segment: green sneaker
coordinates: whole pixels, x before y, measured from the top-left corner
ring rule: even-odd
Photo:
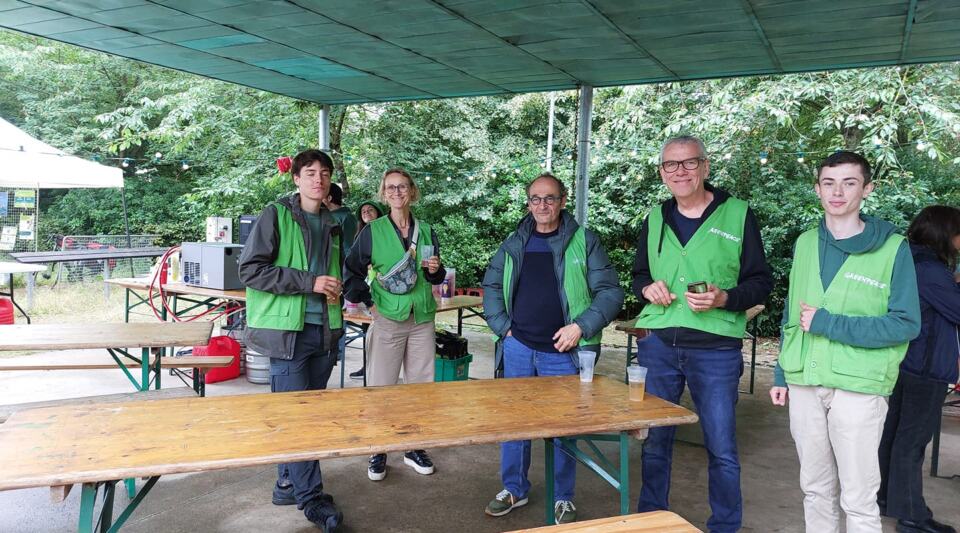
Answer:
[[[571,501],[561,500],[555,501],[555,524],[562,524],[571,523],[576,521],[576,509]]]
[[[485,513],[491,516],[497,517],[505,515],[515,508],[528,504],[528,498],[516,499],[508,490],[504,489],[496,495],[496,497],[486,506]]]

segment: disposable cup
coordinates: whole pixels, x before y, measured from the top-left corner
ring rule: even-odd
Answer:
[[[647,375],[647,368],[640,366],[628,366],[627,368],[629,395],[629,399],[635,401],[641,401],[644,399],[646,375]]]
[[[591,351],[580,351],[578,352],[580,367],[580,378],[581,382],[592,382],[593,378],[596,354]]]

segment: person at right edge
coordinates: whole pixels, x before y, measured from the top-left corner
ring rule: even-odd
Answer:
[[[700,419],[708,460],[708,497],[712,513],[706,524],[711,532],[734,532],[742,526],[740,470],[735,431],[735,413],[739,381],[743,371],[742,342],[746,325],[746,310],[765,301],[774,283],[765,256],[758,223],[747,203],[707,183],[711,164],[701,140],[688,135],[666,140],[661,150],[660,175],[673,197],[651,210],[641,227],[632,275],[633,291],[644,306],[636,326],[650,330],[650,334],[638,341],[638,363],[648,368],[646,391],[670,402],[678,403],[686,383]],[[675,427],[651,428],[642,450],[642,485],[637,512],[668,509]]]
[[[960,246],[960,209],[941,205],[927,207],[914,219],[907,232],[916,270],[920,302],[921,332],[909,345],[892,393],[879,449],[881,483],[877,497],[881,515],[898,518],[897,531],[907,533],[955,533],[955,528],[935,520],[923,496],[923,465],[926,447],[938,429],[942,406],[950,384],[958,382],[958,326],[960,322],[960,288],[954,278]]]
[[[841,507],[846,516],[846,533],[882,532],[877,496],[881,480],[878,451],[890,396],[909,342],[920,333],[920,313],[915,270],[908,244],[892,224],[861,213],[861,205],[874,188],[869,161],[859,154],[842,150],[827,157],[818,168],[814,188],[825,214],[817,226],[802,233],[796,241],[783,317],[781,349],[770,394],[774,406],[789,403],[790,430],[798,452],[805,524],[807,533],[840,533]]]

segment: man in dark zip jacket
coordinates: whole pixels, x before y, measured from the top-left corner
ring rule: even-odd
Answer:
[[[522,219],[517,230],[506,239],[492,259],[483,280],[485,317],[488,324],[501,341],[497,343],[498,363],[502,360],[505,378],[577,374],[579,361],[572,351],[577,347],[599,353],[601,332],[616,316],[623,304],[623,294],[617,275],[596,235],[580,226],[565,209],[566,195],[564,184],[548,172],[530,182],[526,190],[529,214]],[[485,511],[490,516],[501,516],[526,503],[530,484],[526,474],[530,463],[530,440],[501,443],[501,477],[504,488],[488,505]],[[567,523],[576,520],[576,509],[573,504],[576,462],[558,445],[555,450],[555,523]]]
[[[241,281],[246,285],[247,329],[245,340],[250,349],[270,357],[271,392],[282,392],[325,389],[336,359],[337,341],[343,332],[340,303],[343,244],[340,226],[322,203],[328,195],[333,164],[329,156],[317,150],[307,150],[294,157],[292,172],[298,193],[268,204],[252,228],[240,259],[239,272]],[[273,492],[273,503],[277,505],[297,505],[309,520],[328,533],[340,525],[343,517],[329,494],[324,493],[319,463],[314,461],[278,464],[278,479]]]
[[[666,140],[661,151],[660,175],[673,197],[653,209],[644,222],[639,236],[633,271],[633,291],[644,306],[636,326],[650,330],[651,334],[638,342],[638,363],[648,368],[646,391],[670,402],[678,402],[686,383],[698,412],[709,460],[709,502],[713,513],[706,523],[710,532],[731,532],[740,529],[742,518],[740,470],[735,433],[735,408],[743,365],[741,352],[747,309],[763,302],[772,290],[773,279],[766,262],[758,224],[746,203],[706,183],[711,166],[701,139],[685,136]],[[652,428],[643,447],[643,480],[637,512],[667,509],[675,427]]]

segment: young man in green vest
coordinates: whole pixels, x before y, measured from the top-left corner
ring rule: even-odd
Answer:
[[[520,221],[518,229],[507,238],[492,259],[484,278],[484,312],[487,323],[502,341],[497,344],[498,362],[502,360],[505,378],[577,374],[579,362],[575,351],[585,349],[599,353],[601,332],[616,316],[623,304],[623,291],[620,287],[617,274],[595,234],[579,226],[572,216],[565,211],[566,195],[563,183],[551,174],[545,172],[529,184],[526,191],[529,214]],[[486,513],[492,516],[501,516],[526,503],[530,484],[527,474],[530,463],[530,440],[501,443],[501,477],[504,488],[487,506]],[[555,452],[555,523],[568,523],[577,519],[573,501],[576,462],[558,445]],[[524,409],[521,403],[511,408]]]
[[[245,340],[248,348],[270,357],[271,392],[282,392],[325,389],[336,359],[337,341],[343,332],[340,303],[342,242],[341,228],[322,204],[328,194],[333,164],[329,156],[317,150],[306,150],[293,159],[292,174],[298,192],[270,204],[265,208],[252,228],[240,259],[239,274],[246,287],[247,331]],[[279,505],[297,505],[309,520],[328,533],[340,525],[343,517],[330,495],[324,492],[318,460],[278,464],[278,479],[273,492],[273,503]]]
[[[887,399],[894,387],[909,342],[920,333],[920,312],[914,265],[907,242],[890,223],[861,214],[861,204],[874,189],[869,163],[859,154],[841,151],[829,156],[819,166],[815,190],[825,214],[818,227],[802,233],[796,243],[784,313],[781,350],[770,395],[774,405],[785,405],[789,393],[790,428],[800,457],[800,484],[804,494],[804,513],[807,532],[840,532],[840,508],[846,515],[846,532],[881,532],[879,509],[876,499],[881,480],[878,451],[887,409]]]
[[[743,364],[741,352],[746,310],[765,301],[774,283],[765,257],[757,221],[746,203],[706,183],[711,166],[701,139],[684,136],[666,140],[661,150],[660,176],[673,197],[651,211],[641,228],[633,270],[633,291],[644,306],[636,326],[648,329],[650,334],[638,341],[638,362],[648,368],[646,391],[676,404],[687,384],[698,413],[708,456],[709,501],[712,513],[706,524],[710,532],[732,532],[740,529],[742,518],[740,471],[735,432],[735,409]],[[669,492],[675,427],[652,428],[643,447],[643,482],[638,503],[638,513],[669,508]]]

